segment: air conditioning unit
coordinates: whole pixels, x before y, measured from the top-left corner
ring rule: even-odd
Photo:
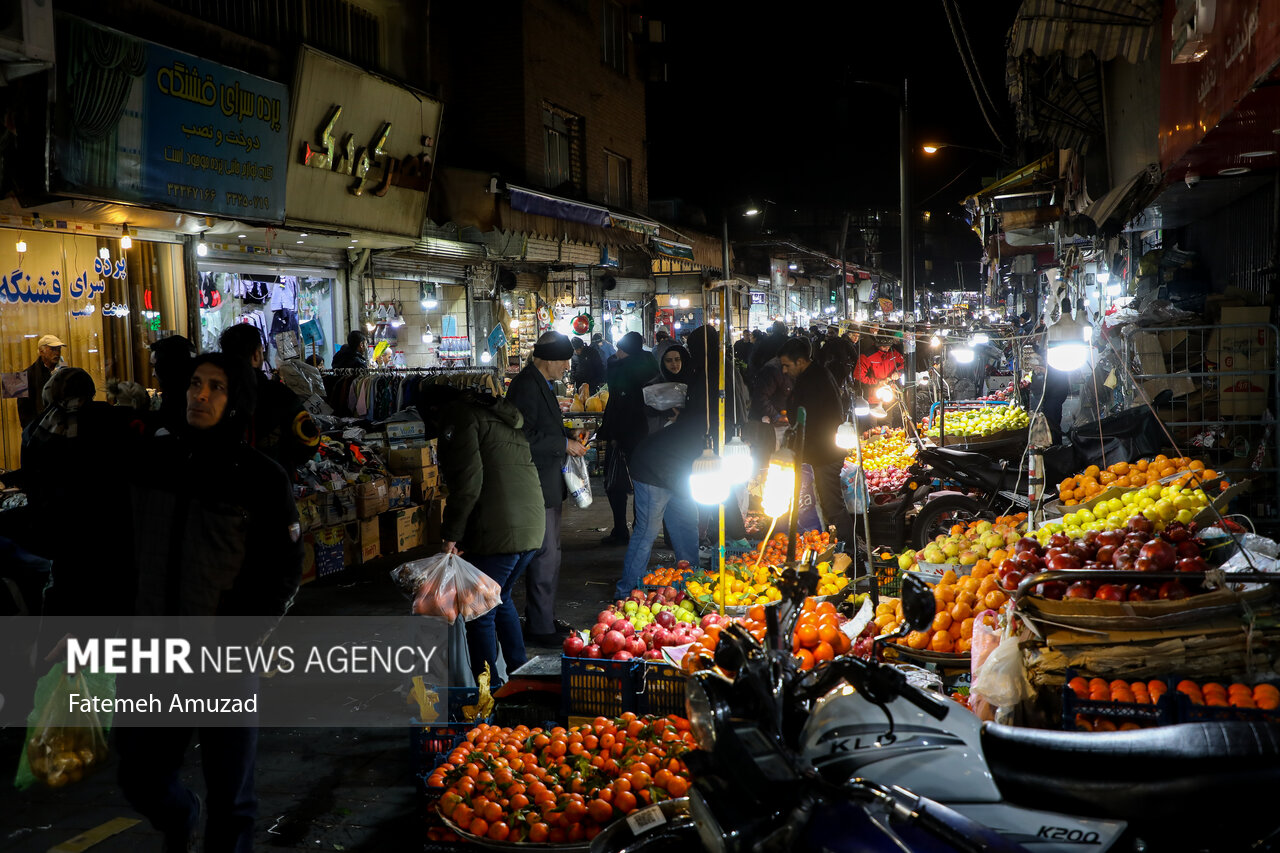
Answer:
[[[1170,60],[1174,65],[1196,62],[1203,58],[1208,48],[1208,36],[1212,33],[1215,21],[1217,0],[1178,0],[1172,20],[1171,29],[1172,43]]]

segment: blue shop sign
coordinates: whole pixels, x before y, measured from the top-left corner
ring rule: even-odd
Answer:
[[[232,68],[70,17],[58,17],[58,56],[54,134],[55,161],[50,182],[54,191],[248,220],[280,222],[284,221],[289,99],[286,86]]]

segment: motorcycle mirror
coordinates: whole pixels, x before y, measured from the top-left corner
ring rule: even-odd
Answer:
[[[904,616],[903,622],[912,630],[923,631],[930,626],[936,614],[935,598],[932,591],[922,579],[915,575],[904,574],[902,586],[902,601]]]

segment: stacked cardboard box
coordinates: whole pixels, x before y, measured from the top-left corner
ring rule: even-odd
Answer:
[[[384,512],[389,508],[389,495],[387,482],[384,478],[378,477],[369,482],[362,482],[354,484],[353,488],[355,497],[357,518],[364,520],[371,519]]]
[[[1267,316],[1267,309],[1255,307],[1223,307],[1221,311],[1221,325],[1211,334],[1206,349],[1206,359],[1216,364],[1221,377],[1219,384],[1219,414],[1228,417],[1260,416],[1266,409],[1269,387],[1274,379],[1266,372],[1275,369],[1276,340],[1269,327],[1258,322]]]

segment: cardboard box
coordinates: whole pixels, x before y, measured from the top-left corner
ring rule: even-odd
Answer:
[[[443,491],[443,484],[440,478],[438,467],[434,466],[429,466],[420,469],[416,469],[409,475],[411,480],[411,495],[414,502],[424,503],[438,497]]]
[[[412,479],[407,476],[393,476],[388,481],[388,504],[390,509],[408,507],[412,505],[411,495],[412,491]]]
[[[324,515],[321,500],[322,496],[316,493],[312,493],[298,498],[295,501],[299,517],[300,528],[305,532],[313,530],[322,525],[324,521]]]
[[[348,536],[352,546],[349,550],[349,558],[353,565],[360,565],[376,559],[382,556],[380,524],[376,516],[369,519],[360,520],[347,526]]]
[[[319,499],[323,502],[322,522],[326,526],[330,526],[348,523],[357,520],[356,509],[354,494],[350,487],[345,487],[322,494]]]
[[[1250,360],[1261,358],[1262,369],[1269,369],[1274,365],[1276,342],[1265,324],[1270,310],[1263,306],[1223,308],[1220,325],[1210,336],[1206,348],[1206,358],[1218,364],[1220,370],[1226,359],[1233,356]]]
[[[346,564],[344,556],[346,538],[344,525],[340,524],[319,528],[312,536],[316,567],[316,576],[322,578],[342,571]]]
[[[403,447],[392,448],[388,452],[388,469],[396,474],[411,475],[412,471],[428,467],[434,467],[437,463],[437,459],[435,441],[427,443],[418,443]]]
[[[302,572],[300,578],[300,585],[314,581],[317,576],[315,545],[314,535],[307,533],[302,536],[303,553]]]
[[[382,547],[384,554],[401,553],[418,547],[421,543],[421,522],[419,516],[420,508],[414,507],[388,511],[380,516],[382,539]]]
[[[389,508],[387,482],[382,477],[367,483],[357,483],[353,486],[355,497],[357,519],[371,519],[384,512]]]
[[[389,441],[393,441],[417,438],[422,438],[425,434],[425,423],[420,420],[404,420],[388,422],[384,424],[386,434]]]

